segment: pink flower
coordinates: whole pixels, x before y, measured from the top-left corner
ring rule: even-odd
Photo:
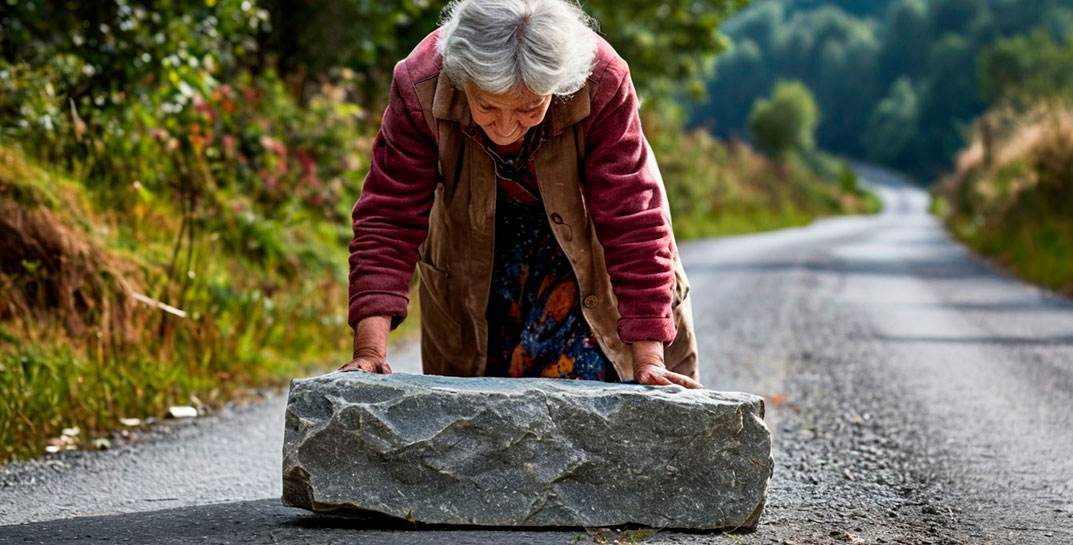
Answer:
[[[193,97],[193,104],[196,111],[209,118],[211,124],[216,121],[216,116],[215,112],[199,93]]]
[[[318,188],[320,184],[316,171],[316,162],[310,153],[305,150],[297,150],[295,155],[301,166],[303,181],[313,188]]]
[[[271,192],[275,192],[279,187],[278,178],[273,174],[267,170],[263,169],[259,173],[259,174],[263,181],[265,188]]]

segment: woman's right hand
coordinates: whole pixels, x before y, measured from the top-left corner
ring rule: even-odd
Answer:
[[[381,374],[391,374],[392,370],[385,357],[377,355],[365,356],[367,355],[357,355],[349,362],[339,367],[338,371],[363,371]]]
[[[371,316],[361,320],[357,326],[355,334],[353,357],[351,361],[339,367],[338,371],[363,371],[384,374],[389,374],[393,372],[387,361],[386,352],[388,335],[390,328],[391,316]]]

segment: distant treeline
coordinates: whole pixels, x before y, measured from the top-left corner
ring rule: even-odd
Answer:
[[[718,59],[715,78],[708,83],[709,101],[694,108],[691,122],[723,136],[746,134],[753,102],[768,95],[780,80],[800,80],[813,91],[821,114],[816,144],[831,151],[868,159],[910,172],[927,181],[950,166],[955,153],[968,141],[970,124],[989,107],[1004,102],[1030,102],[1042,96],[1067,93],[1073,88],[1073,0],[759,0],[722,28],[733,41],[732,49]]]

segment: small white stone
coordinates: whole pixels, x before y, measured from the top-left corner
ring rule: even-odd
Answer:
[[[171,418],[179,419],[184,418],[193,418],[199,416],[196,408],[189,406],[173,406],[169,408],[168,415]]]

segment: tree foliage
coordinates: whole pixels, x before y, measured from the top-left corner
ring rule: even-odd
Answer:
[[[817,130],[817,143],[826,149],[879,161],[927,178],[946,168],[964,142],[966,127],[992,103],[1017,94],[1033,96],[1052,94],[1067,85],[1069,47],[1064,46],[1073,30],[1073,0],[888,0],[869,2],[802,0],[760,0],[727,23],[724,30],[733,42],[727,54],[721,57],[708,87],[711,100],[693,108],[692,123],[711,127],[720,135],[745,134],[749,126],[746,114],[755,99],[769,94],[780,79],[797,79],[812,89],[824,118]]]
[[[757,99],[751,111],[749,125],[750,132],[764,150],[776,156],[783,157],[794,151],[808,151],[814,147],[814,135],[819,116],[815,100],[809,89],[800,82],[780,82],[776,86],[771,99]]]
[[[890,94],[878,104],[869,121],[864,137],[864,144],[870,157],[886,163],[898,161],[918,129],[920,112],[920,96],[908,77],[899,79],[892,87]]]
[[[986,50],[980,57],[979,75],[981,92],[988,102],[1008,101],[1021,104],[1029,104],[1053,95],[1073,92],[1073,35],[1069,36],[1064,43],[1058,40],[1050,33],[1042,29],[1037,29],[1030,34],[1001,40]]]
[[[436,27],[446,2],[421,0],[267,0],[264,5],[272,15],[272,30],[263,40],[264,50],[277,57],[279,69],[297,79],[297,89],[314,84],[317,77],[331,67],[344,66],[354,71],[363,85],[361,91],[367,103],[377,104],[385,99],[391,68],[427,33]],[[746,5],[749,0],[667,0],[656,2],[641,0],[583,0],[581,6],[599,22],[599,30],[630,64],[635,83],[643,97],[665,99],[681,87],[692,88],[698,96],[704,90],[703,81],[710,76],[715,57],[725,44],[718,27],[728,16]]]

